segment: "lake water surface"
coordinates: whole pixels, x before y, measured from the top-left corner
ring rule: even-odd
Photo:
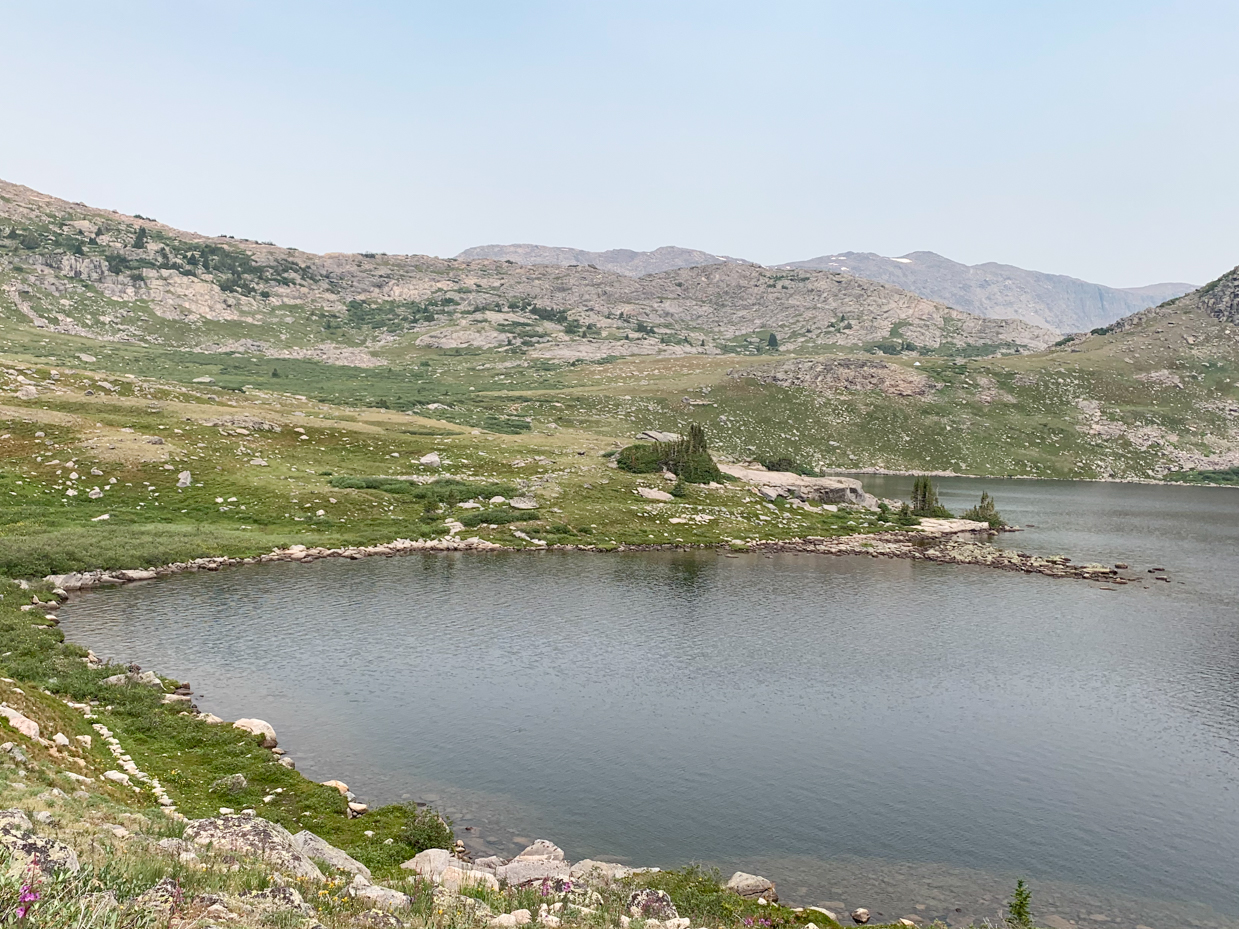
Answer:
[[[1082,559],[1165,567],[1172,581],[1119,588],[981,569],[862,558],[707,553],[434,555],[263,566],[172,578],[78,597],[61,612],[66,635],[104,655],[192,681],[201,708],[227,718],[257,715],[271,722],[301,771],[318,780],[338,776],[370,803],[428,798],[454,816],[459,834],[477,851],[508,851],[529,838],[551,837],[574,859],[592,856],[667,867],[694,861],[759,871],[778,882],[783,899],[964,923],[996,914],[1018,876],[1031,880],[1035,911],[1054,926],[1239,926],[1239,492],[1224,489],[946,478],[939,483],[945,505],[960,511],[988,488],[1009,520],[1037,527],[1000,537],[999,544]],[[911,478],[865,475],[867,490],[906,499]]]

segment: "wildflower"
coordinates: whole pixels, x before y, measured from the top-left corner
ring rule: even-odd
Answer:
[[[751,927],[754,925],[754,921],[752,917],[743,917],[743,924],[747,927]]]
[[[40,895],[34,888],[34,883],[26,883],[21,886],[18,904],[15,911],[17,919],[24,919],[32,907],[32,904],[40,899]]]

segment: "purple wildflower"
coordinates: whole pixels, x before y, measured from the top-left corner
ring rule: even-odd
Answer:
[[[22,885],[19,896],[19,904],[16,908],[15,912],[18,919],[24,919],[32,908],[32,904],[40,899],[40,895],[34,888],[34,884],[28,883]]]

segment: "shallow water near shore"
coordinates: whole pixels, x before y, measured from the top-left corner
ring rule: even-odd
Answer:
[[[724,555],[715,553],[422,555],[351,562],[281,563],[173,578],[78,596],[60,612],[66,635],[101,654],[192,681],[200,708],[227,718],[256,715],[271,721],[301,771],[317,780],[338,776],[370,803],[428,798],[455,817],[459,834],[476,850],[507,852],[528,838],[551,837],[574,859],[592,856],[666,867],[694,861],[762,871],[792,903],[867,906],[885,918],[993,919],[1018,876],[1031,880],[1036,913],[1056,926],[1239,926],[1239,492],[1221,489],[1060,482],[942,479],[942,501],[958,513],[988,488],[1009,520],[1037,527],[999,537],[998,545],[1166,570],[1172,581],[1118,587],[975,568],[856,557]],[[867,490],[906,499],[912,478],[863,474]]]

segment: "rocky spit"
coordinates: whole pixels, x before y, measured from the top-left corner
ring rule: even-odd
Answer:
[[[429,540],[399,539],[378,545],[331,548],[296,545],[251,558],[207,557],[145,569],[105,570],[49,575],[43,579],[59,590],[72,591],[151,580],[186,572],[215,571],[230,567],[276,562],[310,563],[327,557],[354,560],[370,557],[388,557],[424,552],[469,552],[473,553],[569,551],[591,553],[715,550],[731,554],[784,552],[827,555],[854,555],[980,566],[1032,574],[1126,584],[1138,578],[1121,574],[1127,565],[1077,564],[1065,556],[1043,556],[996,547],[978,538],[994,534],[986,524],[959,519],[924,521],[929,524],[919,531],[900,530],[830,538],[813,536],[788,540],[738,539],[708,547],[681,543],[622,545],[607,548],[584,545],[551,545],[535,540],[527,547],[506,546],[475,537],[462,539],[453,536]]]

